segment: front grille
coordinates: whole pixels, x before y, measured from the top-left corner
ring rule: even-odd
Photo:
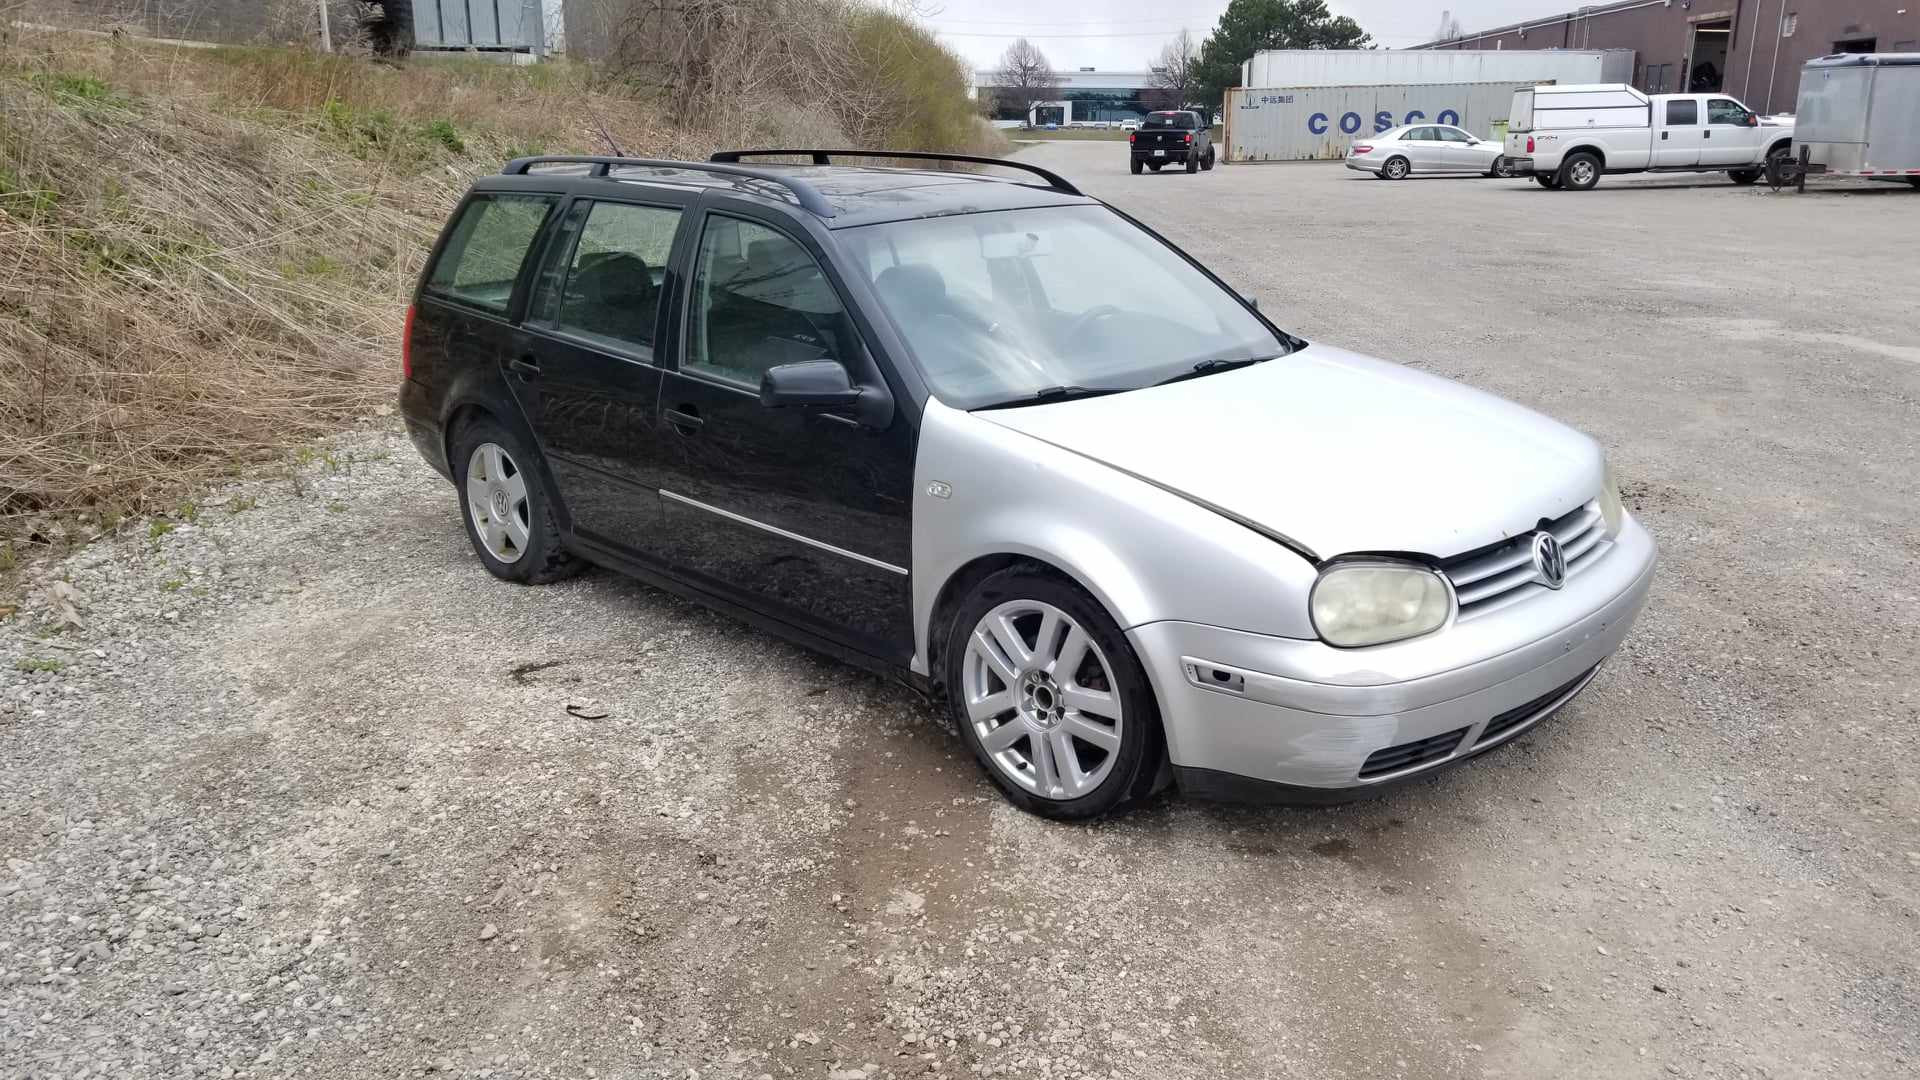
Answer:
[[[1459,620],[1465,620],[1488,612],[1547,588],[1537,581],[1532,559],[1533,532],[1445,561],[1441,567],[1454,586],[1459,604]],[[1554,534],[1565,554],[1568,580],[1598,560],[1610,546],[1596,501],[1582,506],[1543,526]]]
[[[1572,691],[1593,674],[1595,668],[1589,668],[1568,682],[1533,700],[1497,715],[1487,722],[1475,746],[1480,746],[1496,740],[1508,732],[1537,718],[1541,712]]]
[[[1367,758],[1357,776],[1362,779],[1372,778],[1445,758],[1452,754],[1470,729],[1462,729],[1378,750]]]

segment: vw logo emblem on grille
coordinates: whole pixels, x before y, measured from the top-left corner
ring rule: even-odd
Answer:
[[[1566,561],[1564,552],[1553,533],[1543,531],[1536,533],[1532,547],[1532,559],[1539,581],[1551,589],[1560,589],[1564,583],[1566,575]]]

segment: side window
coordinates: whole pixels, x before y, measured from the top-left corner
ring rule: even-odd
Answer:
[[[513,288],[529,249],[556,200],[552,195],[500,195],[479,196],[469,202],[427,281],[427,291],[503,315],[507,313]]]
[[[1690,126],[1699,124],[1697,101],[1690,99],[1678,99],[1667,101],[1666,126]]]
[[[856,354],[850,323],[826,276],[806,250],[784,234],[757,223],[715,214],[708,216],[696,258],[684,368],[756,388],[769,367],[818,359],[835,359],[851,364]]]
[[[652,348],[664,275],[682,213],[676,209],[598,202],[588,211],[571,255],[552,321],[561,329],[614,342],[649,354]]]
[[[1724,98],[1710,98],[1708,102],[1708,124],[1715,125],[1745,126],[1747,122],[1747,111],[1744,106],[1733,100]]]
[[[1430,127],[1416,127],[1408,130],[1401,137],[1401,141],[1430,141]]]
[[[1444,141],[1461,144],[1470,144],[1475,141],[1468,133],[1456,128],[1443,127],[1436,129]]]

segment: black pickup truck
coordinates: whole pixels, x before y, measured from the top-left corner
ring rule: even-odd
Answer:
[[[1168,163],[1183,163],[1186,171],[1191,173],[1204,169],[1211,170],[1216,162],[1209,128],[1202,124],[1199,115],[1192,111],[1154,111],[1146,116],[1140,129],[1129,134],[1131,173],[1140,174],[1144,167],[1158,173]]]

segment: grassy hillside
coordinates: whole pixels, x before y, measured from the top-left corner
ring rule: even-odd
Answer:
[[[840,143],[849,139],[837,98],[778,109],[731,109],[704,128],[673,125],[650,90],[577,65],[510,66],[419,58],[403,66],[282,49],[190,49],[60,35],[26,35],[0,48],[0,398],[0,570],[26,545],[80,540],[133,514],[167,512],[210,476],[282,455],[287,447],[388,409],[396,378],[400,313],[432,238],[470,177],[524,152],[607,152],[602,129],[631,154],[701,157],[718,144]],[[892,17],[852,7],[854,37],[869,47],[867,86],[847,88],[868,139],[900,148],[994,149],[993,137],[973,118],[952,56],[930,68],[901,44],[937,45]]]

